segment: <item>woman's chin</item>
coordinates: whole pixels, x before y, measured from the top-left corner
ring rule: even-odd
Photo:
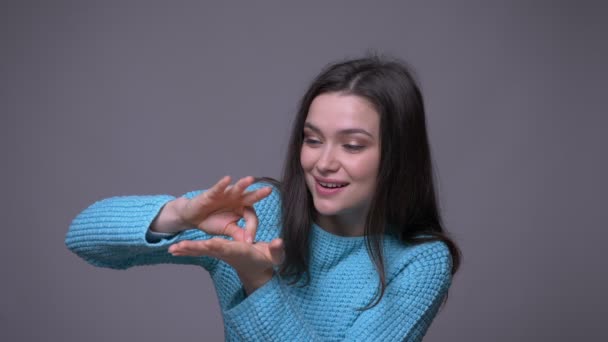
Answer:
[[[315,202],[315,208],[318,215],[325,216],[333,216],[337,215],[341,212],[340,208],[338,208],[334,206],[322,205],[317,205]]]

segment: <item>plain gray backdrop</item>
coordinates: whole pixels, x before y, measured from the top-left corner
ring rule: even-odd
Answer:
[[[65,249],[64,238],[72,217],[96,200],[115,195],[148,194],[182,194],[190,190],[206,188],[224,174],[280,177],[289,127],[299,99],[314,76],[327,63],[349,57],[359,57],[371,49],[407,60],[415,69],[423,91],[442,212],[447,227],[464,251],[463,265],[453,282],[448,302],[432,324],[425,341],[605,341],[607,312],[606,203],[608,165],[606,157],[608,54],[608,12],[602,2],[548,1],[302,1],[298,2],[156,1],[2,1],[0,12],[0,95],[2,167],[2,232],[0,298],[0,341],[222,341],[223,325],[209,275],[197,267],[166,265],[140,267],[119,271],[92,267]]]

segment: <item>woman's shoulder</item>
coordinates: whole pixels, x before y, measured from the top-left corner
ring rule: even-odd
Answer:
[[[395,239],[391,239],[386,242],[385,254],[387,261],[388,274],[398,274],[405,271],[415,274],[439,273],[447,277],[451,276],[452,260],[450,250],[444,242],[440,241],[431,241],[420,243],[405,243]]]
[[[276,184],[271,183],[266,181],[258,181],[247,188],[247,191],[252,191],[261,188],[266,187],[270,187],[273,191],[268,196],[259,201],[254,204],[254,208],[258,216],[263,215],[269,215],[268,219],[274,219],[272,220],[280,219],[281,206],[281,202],[280,191]]]

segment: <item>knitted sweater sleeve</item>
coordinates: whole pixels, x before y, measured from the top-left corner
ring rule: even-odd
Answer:
[[[213,237],[196,228],[183,231],[175,235],[162,237],[162,234],[150,234],[149,229],[150,225],[165,204],[176,198],[168,195],[154,195],[152,196],[122,196],[107,198],[96,202],[85,209],[74,218],[66,235],[65,244],[70,250],[93,266],[105,267],[115,269],[126,269],[133,266],[166,263],[200,265],[209,271],[213,270],[217,264],[218,260],[210,257],[174,257],[167,251],[170,245],[182,240],[198,240],[209,239]],[[201,191],[192,191],[182,196],[192,198],[201,193]],[[253,184],[249,190],[261,187],[261,184]],[[264,199],[254,205],[254,209],[259,208]],[[261,223],[268,220],[264,217],[260,217]],[[238,225],[243,226],[245,221],[241,220]],[[260,214],[266,214],[267,210]]]
[[[361,313],[352,323],[341,338],[345,341],[421,341],[437,312],[451,283],[451,260],[448,248],[441,242],[432,242],[424,245],[414,259],[403,268],[387,285],[383,298],[376,306]],[[223,313],[227,324],[245,340],[258,341],[318,341],[322,340],[313,328],[314,322],[303,320],[300,309],[291,302],[283,283],[276,277],[254,292],[242,302]]]
[[[209,270],[213,268],[216,261],[210,258],[174,257],[167,251],[169,245],[182,240],[197,240],[211,238],[207,234],[197,229],[190,229],[160,240],[158,235],[150,235],[147,230],[164,205],[176,197],[168,195],[151,195],[149,196],[119,196],[107,198],[96,202],[86,208],[73,219],[66,235],[65,242],[67,248],[90,264],[94,266],[116,269],[125,269],[135,266],[165,263],[186,264],[198,264]],[[196,196],[201,191],[195,191],[183,195],[189,198]]]

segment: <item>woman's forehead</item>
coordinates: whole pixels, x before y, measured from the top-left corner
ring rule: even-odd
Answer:
[[[339,131],[360,129],[364,129],[373,134],[377,134],[379,127],[379,115],[372,104],[369,101],[362,97],[354,95],[337,93],[327,93],[317,96],[312,102],[306,120],[308,128],[316,128],[322,131]]]

